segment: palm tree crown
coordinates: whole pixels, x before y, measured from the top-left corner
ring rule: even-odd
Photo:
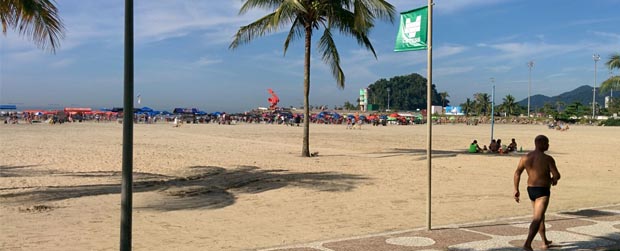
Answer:
[[[0,3],[0,21],[2,25],[2,31],[5,35],[8,27],[17,31],[22,35],[30,37],[39,48],[45,49],[54,53],[59,44],[59,40],[64,37],[64,26],[58,14],[58,11],[52,0],[2,0]]]
[[[602,92],[606,92],[612,90],[616,90],[620,89],[620,75],[615,75],[617,76],[610,76],[610,78],[606,80],[602,83],[600,88]],[[620,70],[620,53],[615,53],[610,56],[610,59],[605,63],[609,68],[611,72],[615,69],[616,69]]]
[[[612,54],[612,55],[609,60],[609,61],[606,62],[606,64],[609,68],[610,69],[620,69],[620,53],[614,53],[616,54]]]
[[[284,43],[284,53],[286,54],[290,42],[303,37],[305,45],[304,74],[304,135],[302,151],[302,156],[309,157],[309,115],[310,62],[311,48],[313,31],[323,29],[323,33],[318,41],[318,49],[322,56],[322,60],[330,66],[333,75],[337,82],[338,87],[345,88],[345,77],[340,64],[340,57],[333,38],[333,30],[352,37],[361,45],[371,51],[376,59],[376,53],[367,35],[373,26],[376,18],[393,21],[396,12],[392,5],[383,0],[246,0],[239,11],[241,15],[255,8],[267,9],[272,12],[254,22],[240,28],[236,34],[229,48],[234,49],[257,38],[277,31],[281,28],[290,25],[289,31]]]

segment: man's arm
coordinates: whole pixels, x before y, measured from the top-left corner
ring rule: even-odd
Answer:
[[[549,169],[552,174],[552,184],[553,186],[557,185],[557,183],[561,176],[558,170],[554,159],[552,158],[554,157],[549,156]]]
[[[519,191],[519,185],[522,172],[525,170],[525,157],[522,157],[520,160],[516,170],[514,174],[514,198],[517,203],[519,203],[520,192]]]

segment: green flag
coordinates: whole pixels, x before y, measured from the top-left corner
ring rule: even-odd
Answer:
[[[394,51],[406,51],[427,49],[427,38],[428,16],[428,6],[401,13],[400,24],[400,28],[399,28]]]

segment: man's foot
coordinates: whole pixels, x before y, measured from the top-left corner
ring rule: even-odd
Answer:
[[[533,250],[530,245],[529,247],[524,246],[523,249],[523,250],[528,251],[533,251]]]
[[[545,241],[541,247],[541,248],[545,250],[551,247],[552,247],[552,241],[548,240],[546,241]]]

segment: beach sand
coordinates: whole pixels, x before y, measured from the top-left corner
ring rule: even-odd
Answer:
[[[254,249],[389,231],[424,227],[426,223],[427,174],[426,157],[426,125],[365,127],[361,130],[346,130],[344,125],[310,125],[310,151],[320,153],[314,158],[300,158],[303,127],[255,124],[249,125],[186,124],[178,128],[163,123],[151,125],[137,124],[134,128],[134,173],[133,247],[137,250],[237,250]],[[113,250],[119,248],[120,222],[120,190],[122,151],[122,125],[115,123],[75,123],[59,125],[36,124],[4,125],[0,127],[0,250]],[[529,215],[532,209],[525,192],[526,173],[521,180],[522,204],[513,201],[513,174],[522,152],[503,155],[465,153],[469,143],[475,138],[482,146],[490,141],[491,125],[448,125],[433,125],[432,224],[438,226],[508,217]],[[545,125],[515,125],[495,124],[494,135],[507,144],[514,137],[525,152],[532,150],[534,136],[545,133],[550,139],[550,155],[554,156],[562,178],[552,192],[549,213],[619,203],[620,171],[619,165],[620,127],[573,126],[565,132],[547,129]]]

